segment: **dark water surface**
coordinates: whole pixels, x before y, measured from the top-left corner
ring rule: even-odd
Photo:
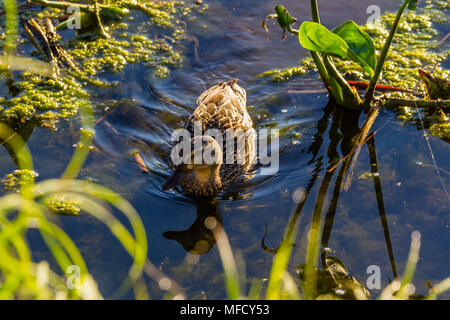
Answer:
[[[308,54],[291,35],[283,42],[279,30],[270,23],[271,37],[269,41],[260,25],[262,18],[273,10],[276,1],[206,1],[211,6],[205,15],[188,24],[188,34],[198,39],[198,49],[193,41],[185,42],[187,58],[182,69],[174,70],[169,78],[164,80],[149,78],[150,71],[140,66],[129,66],[121,78],[116,98],[134,99],[109,112],[106,118],[96,128],[95,148],[82,171],[81,178],[91,178],[121,194],[137,209],[146,227],[149,245],[149,259],[159,268],[186,288],[189,298],[221,299],[226,297],[219,254],[210,236],[203,227],[203,218],[212,214],[222,221],[242,272],[248,279],[269,277],[273,254],[263,250],[261,243],[267,225],[266,244],[275,248],[280,242],[289,220],[297,205],[296,200],[316,178],[299,218],[299,231],[289,268],[293,273],[295,265],[304,263],[308,231],[320,186],[329,179],[328,193],[323,208],[322,216],[327,215],[339,170],[326,177],[326,168],[347,150],[349,135],[358,123],[358,118],[353,112],[335,113],[324,92],[298,94],[291,91],[324,89],[314,75],[278,85],[256,76],[265,70],[296,65]],[[378,208],[373,178],[363,178],[370,169],[369,149],[364,145],[358,159],[350,188],[340,193],[333,221],[327,220],[327,244],[345,264],[352,275],[364,283],[368,277],[367,267],[374,264],[380,266],[382,287],[388,284],[396,268],[401,276],[407,258],[412,232],[417,229],[422,235],[421,253],[414,282],[420,294],[426,293],[425,279],[435,283],[449,276],[450,252],[450,203],[441,183],[450,189],[450,149],[447,143],[434,136],[428,138],[441,173],[442,182],[437,175],[423,131],[412,124],[404,126],[390,110],[383,110],[374,123],[376,149],[388,230],[384,227]],[[280,169],[274,176],[262,176],[255,169],[254,176],[218,197],[218,205],[198,203],[174,191],[162,191],[161,185],[170,172],[167,165],[170,137],[173,130],[181,126],[195,107],[195,101],[199,94],[216,82],[239,77],[239,84],[246,89],[250,114],[257,129],[270,126],[280,129]],[[82,250],[88,265],[105,297],[110,297],[126,275],[131,262],[130,258],[102,224],[85,215],[75,217],[60,217],[61,222]],[[71,146],[78,140],[66,124],[56,135],[40,128],[34,132],[29,143],[41,179],[56,177],[61,174],[73,151]],[[350,18],[363,25],[368,16],[366,10],[369,5],[378,4],[383,11],[396,9],[401,1],[328,1],[320,1],[322,19],[328,27],[334,27]],[[301,19],[310,17],[309,1],[284,1],[291,13]],[[152,173],[143,174],[129,153],[137,149]],[[162,291],[148,278],[152,299],[162,298]],[[201,240],[198,250],[208,251],[200,255],[187,254]],[[10,162],[1,169],[6,174],[15,168]],[[31,235],[32,242],[39,248],[39,238]],[[392,245],[391,260],[387,242],[387,237]],[[376,297],[381,291],[374,289],[371,294]]]

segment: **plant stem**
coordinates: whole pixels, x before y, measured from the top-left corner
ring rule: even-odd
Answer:
[[[412,100],[396,98],[391,98],[393,99],[387,99],[385,100],[383,105],[387,107],[405,106],[409,107],[432,108],[438,108],[436,107],[445,108],[449,108],[450,106],[450,100]]]
[[[333,91],[332,86],[330,80],[330,76],[324,64],[324,62],[320,54],[316,52],[311,51],[312,57],[316,66],[317,66],[319,73],[329,92],[331,96]],[[318,7],[317,2],[317,0],[311,0],[311,8],[312,18],[313,22],[320,23],[320,19]]]
[[[320,19],[318,7],[317,2],[317,0],[311,0],[311,9],[313,22],[320,23]]]
[[[326,68],[323,60],[319,53],[312,51],[310,51],[315,64],[322,79],[330,94],[331,96],[333,91],[332,86],[333,88],[331,81],[329,73]],[[297,36],[298,36],[299,32],[300,31],[289,26],[288,25],[287,29],[289,32]]]
[[[320,54],[316,52],[311,52],[314,61],[318,69],[319,73],[329,92],[330,96],[334,97],[336,102],[341,105],[346,105],[351,108],[358,109],[360,104],[360,100],[358,94],[353,91],[348,83],[338,71],[329,57]],[[311,0],[312,21],[320,24],[320,18],[317,0]],[[337,90],[336,86],[340,86],[342,90]]]
[[[330,96],[333,91],[329,73],[326,68],[323,60],[319,53],[312,51],[310,51],[314,62],[318,69],[318,71],[326,87],[330,94]],[[287,29],[289,32],[297,36],[299,32],[298,29],[294,29],[289,26]]]
[[[334,171],[327,171],[321,184],[319,190],[314,209],[307,245],[305,267],[305,285],[304,287],[306,300],[312,300],[316,298],[317,294],[317,272],[316,272],[320,250],[321,238],[321,219],[323,206],[327,195],[329,185],[333,175],[334,175]]]
[[[388,37],[386,40],[381,52],[375,68],[374,75],[371,80],[368,88],[365,95],[364,99],[363,108],[368,111],[371,102],[373,98],[376,85],[380,75],[388,53],[394,36],[397,30],[398,25],[401,17],[405,9],[409,2],[409,0],[404,0],[402,5],[398,12]]]
[[[314,62],[317,67],[322,80],[327,88],[328,91],[331,96],[334,96],[333,93],[334,92],[333,87],[329,73],[326,68],[322,57],[319,53],[310,51]],[[311,0],[311,4],[312,20],[315,22],[320,23],[320,18],[318,9],[317,0]],[[298,36],[298,29],[294,29],[288,26],[287,30],[294,35]],[[334,100],[339,100],[338,98]]]
[[[342,101],[337,101],[340,105],[344,104],[349,107],[353,109],[359,109],[358,97],[351,88],[347,81],[346,81],[338,71],[335,66],[332,62],[329,56],[325,56],[323,60],[326,68],[330,74],[337,82],[343,90],[343,97]],[[350,101],[346,101],[346,97],[355,97]],[[354,102],[356,98],[356,103]]]
[[[331,94],[332,90],[331,88],[332,88],[330,76],[324,64],[324,62],[321,56],[316,52],[311,51],[311,54],[314,62],[318,69],[318,71],[322,79],[330,94]]]
[[[18,13],[17,4],[15,0],[4,0],[4,8],[6,15],[6,33],[4,49],[7,55],[13,55],[17,44],[18,34],[18,25],[19,27],[18,18]]]

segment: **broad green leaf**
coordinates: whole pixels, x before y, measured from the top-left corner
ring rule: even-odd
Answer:
[[[371,76],[373,75],[373,69],[370,64],[365,61],[352,50],[344,39],[338,35],[330,31],[323,25],[313,22],[304,21],[300,27],[299,32],[299,43],[305,48],[311,51],[319,52],[323,54],[327,54],[337,56],[343,59],[351,60],[357,63]]]
[[[365,32],[354,22],[350,20],[346,22],[334,30],[333,32],[341,37],[347,44],[351,50],[369,66],[371,70],[369,70],[367,66],[361,65],[370,75],[374,68],[375,70],[376,61],[376,57],[375,48],[372,40],[369,35]]]
[[[325,54],[330,54],[338,56],[344,59],[348,59],[347,52],[349,48],[345,41],[342,38],[328,30],[327,28],[320,24],[314,22],[304,21],[300,27],[299,32],[299,41],[302,46],[307,49],[311,51],[319,52]]]

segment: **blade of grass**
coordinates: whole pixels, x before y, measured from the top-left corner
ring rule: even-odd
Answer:
[[[16,0],[3,0],[5,13],[6,17],[6,36],[4,48],[4,52],[8,56],[13,55],[15,50],[18,38],[17,36],[18,32],[18,13]]]
[[[317,275],[316,271],[319,258],[321,239],[321,218],[323,206],[325,201],[330,181],[335,171],[331,172],[327,171],[319,189],[319,190],[315,206],[310,230],[308,240],[305,267],[305,284],[304,288],[305,294],[305,299],[309,300],[314,299],[316,295]]]
[[[436,285],[434,285],[430,292],[425,298],[425,300],[432,300],[437,299],[438,296],[446,291],[450,290],[450,277],[442,281]]]
[[[233,300],[237,300],[241,298],[242,299],[238,273],[235,260],[233,254],[228,238],[223,228],[215,217],[209,217],[205,219],[205,226],[210,229],[216,240],[217,245],[224,270],[225,281],[227,292],[229,299]]]

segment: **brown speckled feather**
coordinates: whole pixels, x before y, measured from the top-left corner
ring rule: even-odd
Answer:
[[[186,128],[193,134],[193,121],[200,121],[203,125],[203,130],[214,128],[224,131],[231,128],[235,130],[239,129],[246,130],[252,127],[253,123],[246,109],[246,94],[244,89],[237,85],[237,79],[229,82],[225,83],[220,82],[201,94],[197,100],[197,107],[186,124]]]
[[[197,100],[197,107],[190,118],[186,123],[185,127],[194,137],[194,122],[201,123],[202,130],[201,135],[208,129],[218,129],[222,135],[223,141],[223,164],[220,170],[220,177],[224,186],[231,183],[249,170],[255,158],[256,152],[252,139],[255,139],[255,133],[252,129],[253,123],[248,113],[246,106],[246,91],[238,85],[236,79],[228,82],[220,82],[202,93]],[[251,132],[250,136],[246,138],[245,144],[239,144],[246,150],[241,150],[244,155],[244,163],[226,164],[226,129],[241,130]],[[235,137],[234,150],[234,160],[240,150],[236,150],[238,146],[237,140]]]

